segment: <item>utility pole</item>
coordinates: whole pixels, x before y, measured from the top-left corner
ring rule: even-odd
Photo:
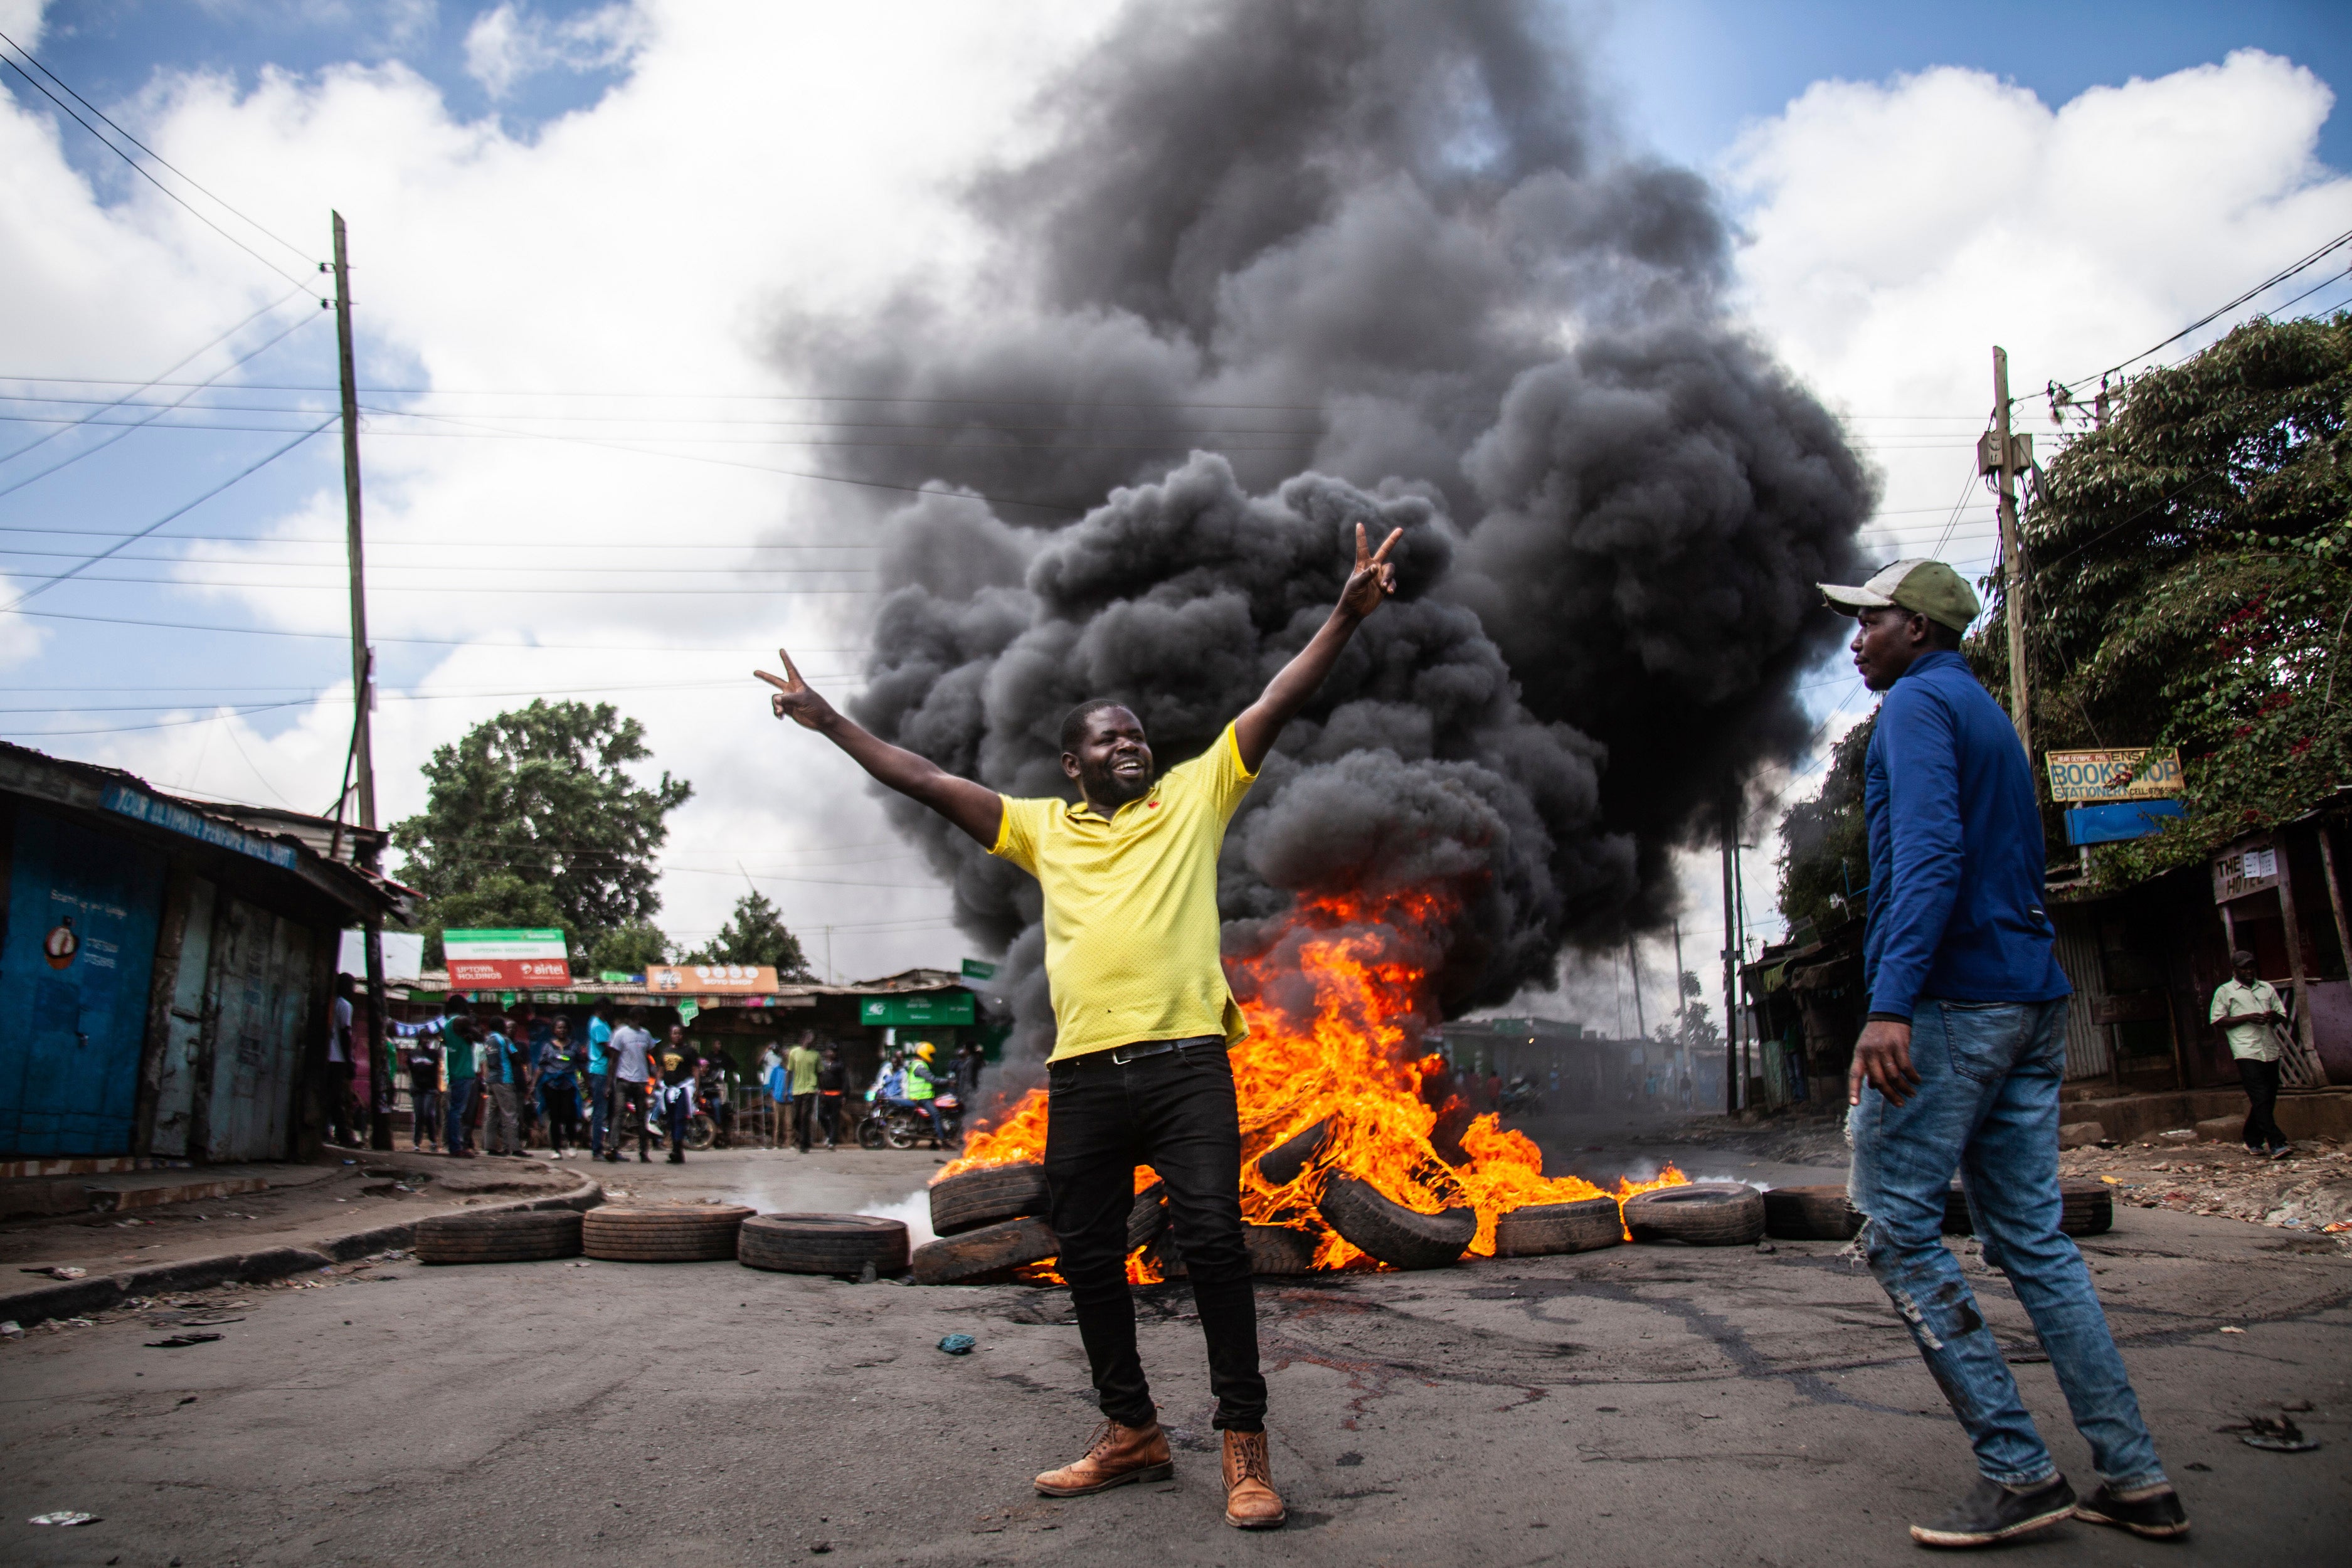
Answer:
[[[1734,859],[1737,846],[1739,791],[1737,782],[1727,782],[1722,808],[1722,890],[1724,915],[1724,937],[1722,952],[1722,991],[1724,1027],[1726,1115],[1735,1114],[1739,1108],[1738,1062],[1735,1044],[1738,1028],[1735,995],[1737,910],[1734,885]]]
[[[1636,939],[1630,932],[1627,942],[1629,969],[1632,973],[1637,1037],[1646,1038],[1647,1033],[1643,1004],[1638,963],[1638,952]]]
[[[1979,443],[1979,472],[1998,475],[1998,512],[2004,575],[2004,593],[2012,721],[2031,767],[2032,760],[2024,635],[2027,610],[2015,486],[2019,471],[2032,465],[2031,436],[2012,434],[2007,355],[2003,347],[1993,347],[1994,427]]]
[[[356,774],[359,825],[368,830],[377,826],[372,752],[373,653],[367,636],[363,551],[362,490],[358,437],[355,372],[345,224],[339,213],[331,212],[347,520],[347,539],[354,711],[351,764]],[[394,1148],[389,1115],[392,1100],[389,1060],[382,1049],[387,1018],[381,918],[371,910],[364,922],[363,934],[369,1020],[365,1036],[371,1097],[371,1145],[379,1152]],[[353,861],[375,871],[375,851],[355,841]]]

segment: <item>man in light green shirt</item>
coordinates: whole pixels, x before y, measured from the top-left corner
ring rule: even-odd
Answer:
[[[813,1046],[813,1034],[805,1029],[783,1058],[793,1121],[793,1137],[797,1150],[804,1154],[810,1150],[813,1124],[816,1119],[818,1079],[822,1058]]]
[[[2233,978],[2215,990],[2209,1014],[2210,1022],[2222,1029],[2249,1099],[2250,1110],[2242,1135],[2248,1150],[2273,1159],[2284,1159],[2291,1151],[2273,1115],[2280,1080],[2281,1033],[2287,1024],[2286,1011],[2275,989],[2256,975],[2254,954],[2242,950],[2232,953]]]

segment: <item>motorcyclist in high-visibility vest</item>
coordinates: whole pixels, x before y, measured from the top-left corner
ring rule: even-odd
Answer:
[[[937,1096],[939,1081],[931,1067],[936,1048],[929,1041],[918,1043],[906,1067],[904,1084],[905,1098],[931,1128],[935,1142],[939,1133],[939,1125],[930,1102]]]

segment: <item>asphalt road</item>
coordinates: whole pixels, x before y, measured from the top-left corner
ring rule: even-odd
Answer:
[[[155,1314],[125,1314],[0,1346],[0,1558],[13,1563],[936,1563],[1858,1564],[1912,1560],[1904,1522],[1937,1510],[1971,1479],[1966,1447],[1876,1285],[1831,1244],[1780,1243],[1774,1252],[1657,1247],[1260,1286],[1276,1477],[1294,1510],[1286,1531],[1246,1537],[1223,1527],[1201,1345],[1181,1286],[1148,1293],[1141,1340],[1179,1454],[1176,1480],[1068,1502],[1035,1498],[1027,1478],[1077,1453],[1095,1417],[1064,1295],[1014,1287],[936,1289],[765,1274],[731,1265],[363,1266],[294,1287],[213,1292],[218,1342],[153,1350]],[[2128,1208],[2090,1253],[2151,1421],[2197,1527],[2190,1542],[2166,1546],[2069,1522],[2003,1554],[2026,1563],[2341,1564],[2352,1525],[2352,1260],[2271,1229]],[[764,1208],[880,1209],[914,1195],[932,1155],[746,1153],[600,1171],[646,1195],[741,1196]],[[2261,1453],[2215,1427],[2305,1401],[2316,1453]],[[2046,1363],[2017,1371],[2068,1473],[2089,1476]],[[2026,1354],[2032,1334],[1998,1277],[1973,1273],[1990,1320]],[[28,1526],[28,1515],[72,1508],[103,1516],[79,1530]],[[961,1359],[933,1347],[957,1331],[980,1342]]]

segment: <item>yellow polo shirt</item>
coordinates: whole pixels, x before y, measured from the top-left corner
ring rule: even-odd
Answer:
[[[1003,798],[1003,822],[992,852],[1037,877],[1044,893],[1046,967],[1057,1028],[1054,1061],[1126,1044],[1213,1035],[1236,1042],[1247,1030],[1222,969],[1215,872],[1226,825],[1256,775],[1243,766],[1230,724],[1208,752],[1167,772],[1147,795],[1104,818],[1088,806],[1053,799]]]

